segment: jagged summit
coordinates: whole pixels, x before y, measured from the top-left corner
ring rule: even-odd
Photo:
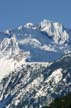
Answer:
[[[67,29],[61,24],[57,22],[53,22],[48,20],[44,20],[37,24],[35,25],[31,23],[28,23],[15,29],[10,29],[0,33],[0,108],[40,108],[46,105],[47,104],[49,105],[55,98],[63,96],[71,92],[71,31]]]
[[[45,32],[51,37],[53,37],[54,41],[57,43],[63,44],[64,43],[68,41],[69,41],[69,36],[66,30],[65,28],[64,30],[64,26],[61,24],[57,22],[52,22],[48,20],[43,20],[40,24],[41,31]]]
[[[8,30],[7,30],[2,33],[0,33],[0,48],[1,52],[0,53],[2,54],[8,51],[8,49],[4,48],[5,46],[8,47],[8,44],[11,44],[10,46],[13,47],[12,45],[11,42],[13,41],[11,41],[14,36],[16,37],[14,38],[16,41],[12,43],[16,43],[14,45],[15,48],[17,44],[17,49],[21,50],[23,52],[29,52],[30,56],[28,62],[29,60],[32,61],[51,61],[51,59],[54,60],[64,53],[70,52],[70,45],[69,47],[70,39],[70,33],[65,29],[63,25],[57,22],[53,22],[48,20],[44,20],[42,21],[38,24],[35,25],[31,23],[28,23],[23,26],[20,26],[16,29],[10,30],[12,29]],[[36,55],[39,54],[39,56]],[[56,56],[56,57],[53,56],[57,55]],[[13,48],[8,48],[11,49]],[[50,53],[50,58],[49,56]],[[35,54],[35,58],[34,56]],[[55,59],[52,59],[53,58]]]
[[[64,44],[64,43],[69,41],[69,36],[68,32],[61,23],[57,22],[55,22],[48,20],[45,19],[38,24],[34,24],[30,22],[25,24],[26,25],[20,26],[16,29],[19,30],[24,30],[24,28],[28,29],[37,30],[47,33],[48,36],[53,38],[53,40],[57,43]],[[5,33],[10,34],[11,34],[12,31],[10,30],[6,30]]]
[[[10,69],[9,67],[10,70],[8,70],[8,67],[6,72],[9,71],[11,71],[15,69],[15,67],[17,67],[23,64],[23,63],[30,62],[52,62],[56,60],[65,54],[67,54],[71,52],[71,40],[70,31],[69,33],[67,29],[65,29],[63,25],[57,22],[53,22],[48,20],[44,20],[37,24],[28,23],[15,29],[10,29],[5,31],[1,33],[0,34],[0,66],[7,67],[7,65],[9,65]],[[4,72],[4,68],[3,69],[2,67],[1,72]],[[5,64],[2,63],[4,62]],[[7,64],[8,62],[9,64]]]
[[[65,44],[63,43],[69,42],[69,36],[68,32],[61,23],[57,22],[55,22],[48,20],[45,19],[38,24],[34,24],[30,22],[25,24],[24,26],[19,26],[18,29],[20,30],[24,28],[24,27],[28,29],[38,30],[46,33],[50,36],[48,37],[52,37],[55,42],[56,43]]]

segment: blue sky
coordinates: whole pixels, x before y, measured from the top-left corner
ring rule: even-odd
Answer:
[[[8,28],[15,28],[26,23],[26,22],[30,22],[37,23],[44,19],[48,19],[54,21],[58,21],[64,24],[65,27],[71,28],[71,11],[70,13],[71,9],[71,0],[0,0],[0,31]]]

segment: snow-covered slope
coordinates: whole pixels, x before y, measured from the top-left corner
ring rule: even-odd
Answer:
[[[30,58],[26,60],[34,62],[36,61],[39,62],[51,61],[56,59],[63,55],[65,53],[66,53],[71,50],[69,45],[70,39],[70,35],[64,27],[63,25],[57,22],[47,21],[49,20],[43,20],[42,22],[36,25],[32,24],[33,23],[28,23],[23,26],[18,27],[17,29],[11,30],[7,30],[3,33],[0,34],[0,54],[2,51],[2,55],[5,51],[5,54],[8,50],[10,54],[14,52],[15,53],[19,51],[17,50],[22,50],[24,52],[29,52],[30,56],[28,57]],[[8,47],[8,43],[9,45],[11,48]]]
[[[2,79],[1,83],[0,84],[0,108],[32,108],[41,108],[41,106],[48,105],[52,102],[52,100],[58,97],[64,96],[70,92],[71,92],[71,54],[65,56],[53,63],[48,65],[47,63],[29,63],[22,65],[20,69],[9,74],[9,75]]]
[[[23,108],[24,105],[24,108],[28,107],[29,108],[37,108],[39,105],[39,108],[47,103],[49,104],[54,98],[64,95],[70,92],[71,92],[71,72],[70,74],[71,68],[70,70],[71,64],[70,66],[71,62],[71,31],[66,29],[65,28],[63,25],[57,22],[47,21],[49,20],[43,20],[43,21],[36,25],[31,23],[28,23],[15,29],[11,30],[7,30],[3,32],[0,33],[0,108]]]
[[[28,23],[23,26],[19,26],[19,27],[13,30],[7,30],[3,32],[0,33],[0,66],[1,69],[0,72],[3,73],[5,73],[0,75],[0,79],[4,77],[5,74],[7,71],[7,73],[11,71],[12,71],[18,67],[19,67],[25,62],[52,62],[57,59],[64,55],[64,54],[69,53],[71,52],[71,36],[69,31],[65,29],[63,25],[57,22],[47,21],[49,20],[43,20],[42,22],[36,25],[31,23]],[[4,67],[5,68],[1,68],[2,67]],[[10,68],[7,67],[9,66]]]

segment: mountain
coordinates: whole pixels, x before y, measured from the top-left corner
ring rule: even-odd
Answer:
[[[47,20],[43,20],[42,22],[36,25],[34,25],[31,23],[27,23],[26,25],[18,27],[17,29],[11,30],[7,30],[2,33],[0,33],[0,48],[1,56],[5,54],[5,56],[11,56],[14,51],[14,55],[19,52],[18,50],[22,51],[23,53],[26,52],[30,54],[28,54],[29,58],[25,58],[28,60],[26,61],[35,62],[43,62],[47,61],[46,62],[54,60],[58,58],[64,54],[64,53],[68,53],[71,49],[70,48],[70,34],[67,29],[65,29],[63,25],[59,23],[55,22],[52,22]],[[57,55],[56,56],[56,57],[53,56]],[[50,53],[50,58],[49,56]],[[38,56],[37,54],[38,52]]]
[[[38,24],[36,24],[28,23],[15,29],[11,29],[1,32],[0,33],[0,108],[40,108],[45,105],[46,105],[47,102],[48,106],[53,100],[59,97],[61,97],[71,92],[71,67],[71,30],[66,29],[61,23],[49,21],[50,20],[44,20]]]
[[[0,84],[0,108],[41,108],[41,106],[49,105],[54,99],[60,97],[64,96],[69,93],[71,92],[71,53],[69,56],[69,54],[64,56],[60,59],[59,59],[55,62],[49,64],[47,63],[31,63],[22,65],[19,69],[11,73],[7,76],[3,78]]]

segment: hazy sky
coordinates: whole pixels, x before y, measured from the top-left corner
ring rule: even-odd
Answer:
[[[24,23],[29,22],[37,23],[44,19],[48,19],[54,21],[58,21],[64,24],[65,26],[66,27],[71,28],[71,0],[0,0],[0,31],[8,28],[15,28],[19,26],[19,25],[23,25]]]

